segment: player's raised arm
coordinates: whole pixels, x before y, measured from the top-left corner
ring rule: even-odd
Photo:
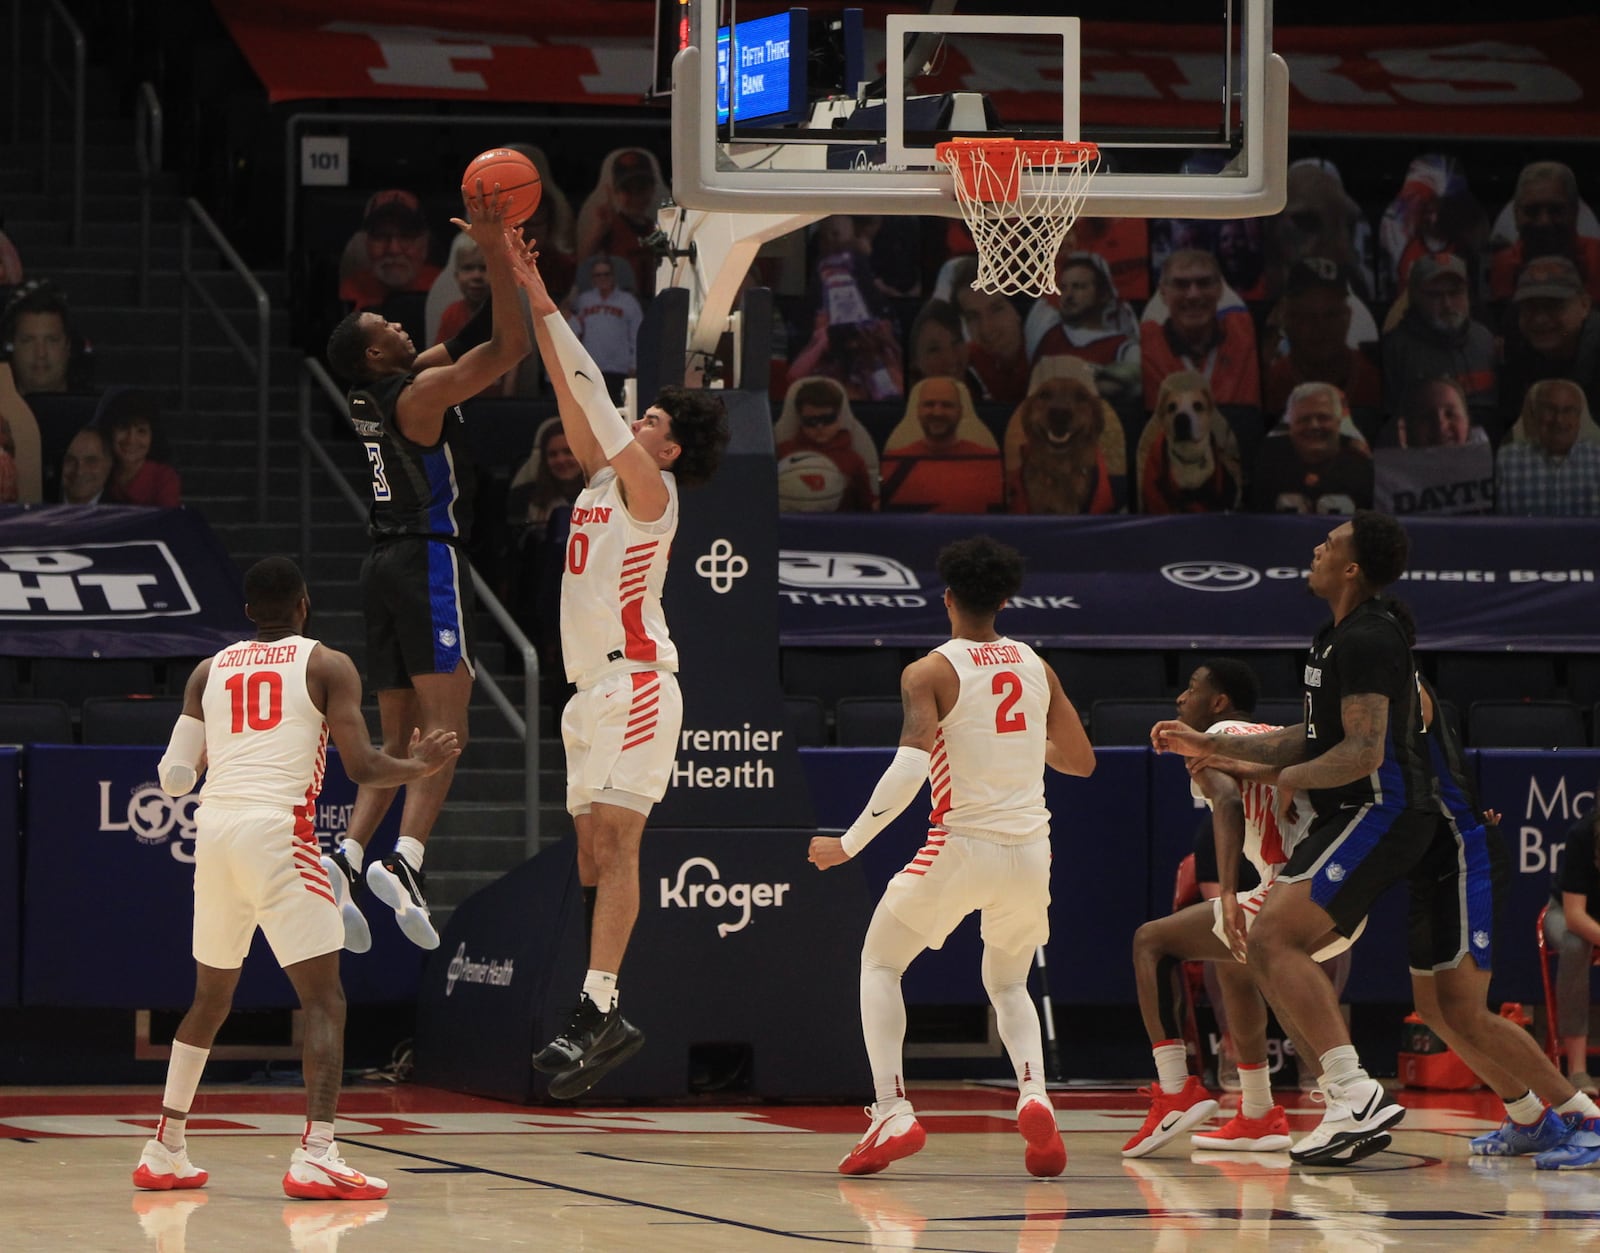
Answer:
[[[424,737],[414,730],[408,758],[396,758],[373,747],[360,706],[360,678],[348,655],[318,643],[307,666],[308,685],[314,702],[319,704],[347,775],[356,783],[385,787],[396,787],[434,773],[461,754],[455,731],[434,730]]]
[[[634,429],[623,419],[607,389],[602,374],[545,288],[531,248],[513,249],[513,262],[519,282],[528,293],[537,343],[557,396],[558,409],[570,447],[590,480],[604,464],[613,466],[622,485],[624,500],[630,514],[638,521],[649,522],[659,519],[668,508],[669,496],[658,460],[636,442]],[[645,412],[640,423],[661,422],[659,411]]]
[[[415,381],[402,392],[395,409],[401,432],[410,441],[426,446],[438,443],[446,410],[473,397],[519,363],[531,349],[521,307],[520,288],[512,267],[512,248],[503,219],[504,198],[480,186],[479,193],[465,201],[470,220],[452,219],[481,249],[489,272],[493,330],[488,340],[467,350],[457,361],[445,363],[448,353],[435,354],[432,348],[417,357]]]
[[[1094,752],[1077,711],[1065,693],[1056,673],[1048,663],[1043,664],[1050,686],[1050,698],[1046,719],[1047,739],[1045,757],[1046,764],[1059,772],[1086,778],[1094,771],[1096,763]]]

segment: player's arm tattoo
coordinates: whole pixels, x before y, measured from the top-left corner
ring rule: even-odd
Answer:
[[[1343,697],[1340,707],[1344,738],[1325,753],[1294,768],[1291,783],[1281,777],[1280,785],[1303,789],[1335,787],[1358,780],[1374,772],[1382,762],[1389,717],[1389,698],[1378,693],[1364,693]]]
[[[933,683],[924,668],[919,665],[911,665],[903,672],[901,682],[903,722],[899,744],[931,751],[938,731],[938,712]]]
[[[1213,735],[1208,737],[1213,752],[1246,761],[1281,767],[1304,761],[1306,749],[1304,724],[1296,725],[1257,735]]]

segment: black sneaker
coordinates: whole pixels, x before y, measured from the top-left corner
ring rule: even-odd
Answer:
[[[541,1072],[554,1075],[549,1086],[549,1094],[556,1099],[569,1099],[589,1090],[606,1074],[637,1052],[644,1042],[644,1033],[624,1019],[616,1007],[602,1014],[587,995],[582,994],[565,1030],[532,1058],[534,1067]]]
[[[440,939],[431,921],[424,895],[425,877],[421,871],[414,870],[398,854],[392,854],[368,866],[366,876],[368,885],[377,897],[395,911],[399,926],[408,939],[421,948],[430,950],[439,947]]]

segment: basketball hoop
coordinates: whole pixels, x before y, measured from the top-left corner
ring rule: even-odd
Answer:
[[[1054,262],[1063,239],[1081,211],[1090,182],[1100,166],[1096,144],[1062,141],[1020,141],[1009,138],[962,138],[936,144],[936,155],[953,174],[956,199],[977,246],[978,268],[974,289],[991,294],[1058,294]]]

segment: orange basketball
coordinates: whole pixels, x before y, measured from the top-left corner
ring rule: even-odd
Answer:
[[[505,222],[509,225],[519,225],[530,217],[538,207],[542,193],[542,182],[537,169],[529,158],[513,149],[497,148],[480,153],[467,166],[462,179],[463,197],[476,194],[480,183],[485,196],[492,196],[497,190],[506,200]]]

